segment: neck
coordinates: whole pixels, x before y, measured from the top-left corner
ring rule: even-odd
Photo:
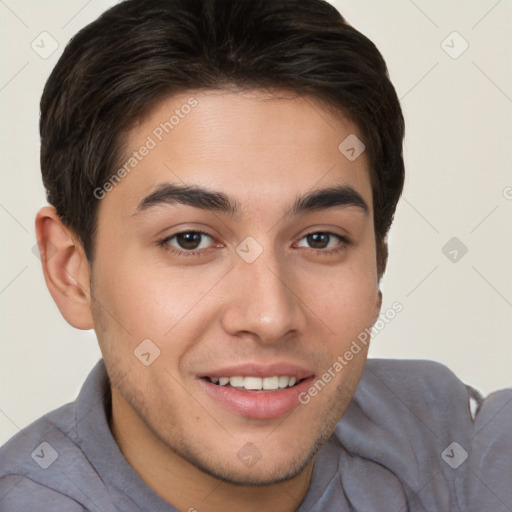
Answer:
[[[110,426],[113,435],[123,455],[145,484],[163,499],[180,510],[191,512],[201,512],[205,510],[212,512],[221,512],[239,509],[249,512],[268,510],[275,512],[295,512],[308,493],[313,471],[313,460],[301,473],[289,480],[274,484],[258,486],[237,485],[219,480],[202,471],[172,450],[156,436],[117,392],[112,389],[112,412]]]

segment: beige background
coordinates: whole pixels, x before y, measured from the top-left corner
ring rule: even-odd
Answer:
[[[405,194],[399,206],[390,240],[390,263],[383,283],[384,311],[398,300],[404,308],[374,339],[369,355],[379,357],[434,359],[447,365],[462,379],[486,393],[511,384],[512,252],[512,3],[508,0],[451,1],[409,0],[342,0],[334,2],[348,21],[374,41],[384,55],[402,103],[407,125],[405,148],[407,178]],[[3,250],[0,271],[1,344],[0,383],[0,444],[46,411],[73,400],[88,372],[100,356],[93,332],[76,331],[62,319],[44,284],[39,261],[32,251],[35,243],[33,222],[37,209],[45,203],[38,162],[38,104],[45,81],[69,38],[114,2],[102,1],[37,1],[7,0],[0,2],[0,92],[1,154],[0,227]],[[45,51],[51,51],[51,37],[60,45],[52,55],[44,59],[30,47],[45,37]],[[455,236],[455,246],[442,247]],[[462,257],[461,242],[468,248]]]

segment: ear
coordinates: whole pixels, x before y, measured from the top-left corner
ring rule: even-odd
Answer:
[[[90,305],[90,266],[87,260],[82,246],[70,229],[65,226],[58,216],[54,207],[47,206],[42,208],[37,214],[35,224],[37,238],[45,281],[50,292],[61,313],[69,324],[78,329],[92,329],[94,325]]]

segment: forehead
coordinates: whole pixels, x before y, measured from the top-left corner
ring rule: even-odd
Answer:
[[[347,185],[356,189],[371,207],[371,188],[368,162],[365,152],[355,159],[347,158],[344,141],[362,141],[362,136],[358,127],[339,111],[328,109],[317,99],[284,92],[270,94],[260,91],[248,91],[240,92],[192,90],[165,99],[157,104],[128,134],[123,145],[123,157],[119,167],[125,166],[125,176],[108,196],[109,201],[135,208],[138,201],[163,183],[201,186],[223,191],[247,205],[274,205],[308,191],[335,185]]]

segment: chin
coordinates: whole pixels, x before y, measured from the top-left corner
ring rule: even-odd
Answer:
[[[218,480],[232,485],[243,486],[267,486],[290,480],[298,476],[312,464],[316,454],[325,441],[325,435],[308,443],[309,447],[305,450],[300,450],[296,453],[291,455],[272,450],[259,452],[252,443],[248,443],[235,454],[231,453],[227,454],[215,453],[208,458],[194,449],[189,449],[183,446],[174,450],[177,454],[201,471]],[[252,458],[247,458],[247,454],[251,454]],[[228,459],[232,459],[232,463],[228,463]]]

